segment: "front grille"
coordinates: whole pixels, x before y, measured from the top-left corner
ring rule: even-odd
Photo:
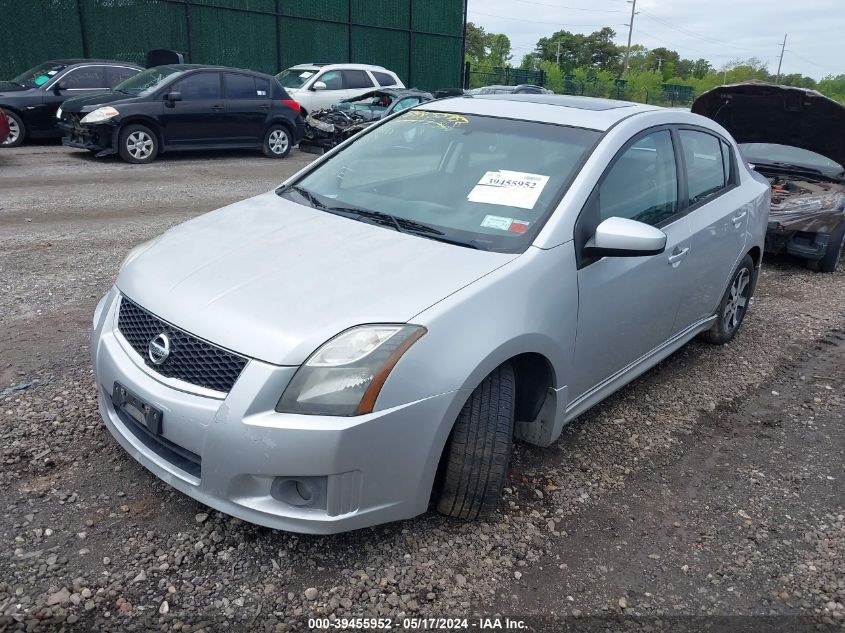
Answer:
[[[204,341],[157,317],[125,297],[122,297],[119,311],[118,328],[134,350],[143,358],[146,365],[159,374],[220,392],[229,392],[248,361],[248,359]],[[157,365],[152,362],[149,356],[149,343],[160,334],[166,334],[170,341],[170,354],[162,364]]]

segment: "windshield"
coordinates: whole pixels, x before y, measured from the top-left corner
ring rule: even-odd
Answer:
[[[843,173],[843,167],[834,161],[814,152],[801,148],[785,145],[765,143],[746,143],[739,146],[747,161],[753,163],[774,165],[781,163],[816,170],[828,175],[835,176]]]
[[[316,74],[317,70],[312,70],[300,68],[290,68],[276,75],[277,80],[286,88],[301,88],[306,82],[309,79]]]
[[[14,78],[12,82],[27,88],[31,88],[40,86],[46,83],[54,76],[66,68],[68,64],[52,62],[46,62],[30,69]]]
[[[160,66],[143,71],[116,85],[114,89],[115,91],[137,96],[146,96],[152,94],[166,83],[176,76],[184,72],[183,70],[169,66]]]
[[[423,236],[482,249],[506,252],[522,252],[531,242],[600,135],[597,131],[541,123],[421,110],[409,110],[362,136],[281,194],[319,208],[353,208],[392,216],[392,225]]]

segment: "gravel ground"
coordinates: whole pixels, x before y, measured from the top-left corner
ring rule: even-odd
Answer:
[[[694,342],[569,426],[552,448],[517,446],[509,484],[497,515],[490,522],[462,523],[430,513],[413,520],[331,537],[292,535],[250,525],[212,510],[168,488],[121,451],[98,418],[86,339],[94,304],[111,283],[126,250],[187,218],[271,188],[310,159],[296,150],[283,162],[248,153],[166,156],[152,166],[130,166],[45,144],[0,152],[0,461],[0,630],[195,631],[306,631],[308,616],[429,617],[509,616],[525,619],[534,630],[699,630],[809,630],[811,622],[833,631],[845,626],[845,273],[814,275],[790,259],[767,259],[753,307],[736,341],[722,348]]]

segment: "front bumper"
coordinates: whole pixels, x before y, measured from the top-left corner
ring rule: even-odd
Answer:
[[[460,390],[370,414],[350,418],[279,414],[273,408],[297,368],[276,366],[251,359],[230,392],[222,399],[204,395],[164,381],[142,361],[117,330],[118,293],[114,289],[104,298],[92,336],[91,349],[95,369],[100,412],[111,434],[128,453],[162,480],[202,503],[245,520],[276,529],[319,534],[335,533],[408,518],[426,511],[439,458],[450,429],[466,396]],[[164,413],[160,440],[138,432],[132,420],[116,410],[111,400],[115,381]],[[313,482],[317,491],[314,505],[300,505],[279,492],[279,483],[294,479]],[[173,447],[191,454],[197,468],[174,457]]]
[[[97,156],[104,156],[117,153],[115,138],[115,126],[107,124],[97,125],[83,125],[76,121],[70,121],[62,120],[56,124],[63,131],[62,144],[65,146],[97,152]]]
[[[775,221],[769,221],[765,242],[765,251],[774,254],[784,253],[809,260],[819,260],[824,257],[830,237],[828,233],[801,231],[787,228]]]

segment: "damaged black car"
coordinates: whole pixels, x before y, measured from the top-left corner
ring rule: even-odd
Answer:
[[[724,126],[738,142],[746,160],[768,179],[772,187],[771,205],[765,248],[770,253],[787,253],[804,259],[810,269],[832,273],[840,263],[845,245],[845,118],[845,107],[815,91],[754,81],[740,84],[722,86],[701,95],[692,106],[692,111],[710,118]]]
[[[403,110],[434,99],[433,94],[416,89],[384,88],[371,91],[359,96],[347,99],[332,107],[308,114],[305,123],[305,134],[299,146],[302,151],[313,153],[321,153],[334,147],[376,121]]]

